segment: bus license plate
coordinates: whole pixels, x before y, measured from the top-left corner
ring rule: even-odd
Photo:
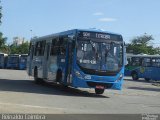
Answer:
[[[98,85],[96,85],[96,88],[99,89],[104,89],[104,86]]]

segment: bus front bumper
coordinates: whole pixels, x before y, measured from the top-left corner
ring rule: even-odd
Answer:
[[[113,80],[111,81],[109,77],[100,77],[104,79],[103,80],[99,80],[99,79],[100,78],[96,77],[93,79],[87,80],[89,79],[81,79],[75,76],[72,78],[72,86],[74,87],[89,88],[96,88],[98,86],[103,86],[105,90],[106,89],[110,89],[121,90],[122,88],[123,80],[123,76],[122,78],[117,80]]]

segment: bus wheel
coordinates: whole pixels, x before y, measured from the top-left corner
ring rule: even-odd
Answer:
[[[104,89],[99,89],[95,88],[95,93],[98,94],[103,94],[104,93]]]
[[[42,82],[43,81],[39,78],[38,77],[38,72],[36,67],[34,70],[34,82],[37,84],[41,84]]]
[[[149,82],[151,79],[149,78],[145,78],[145,81]]]
[[[138,76],[137,72],[134,72],[130,75],[132,75],[132,79],[134,80],[138,80],[139,79]]]

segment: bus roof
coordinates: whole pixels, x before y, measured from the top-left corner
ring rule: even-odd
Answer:
[[[106,33],[106,34],[117,35],[122,37],[122,35],[120,34],[110,32],[101,30],[99,29],[71,29],[73,30],[69,30],[62,32],[56,33],[44,36],[31,39],[31,41],[38,40],[46,38],[50,38],[56,36],[68,34],[72,34],[77,32],[80,31],[93,32]]]
[[[9,55],[5,53],[4,53],[0,53],[0,55]]]
[[[21,58],[22,57],[28,56],[28,54],[21,54]]]

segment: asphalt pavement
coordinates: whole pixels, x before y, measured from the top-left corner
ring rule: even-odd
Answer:
[[[145,82],[144,80],[134,81],[129,77],[125,77],[123,88],[121,91],[115,90],[105,90],[104,94],[100,95],[96,95],[93,89],[87,89],[65,88],[59,85],[53,84],[48,84],[38,85],[33,82],[33,78],[28,76],[25,70],[8,70],[0,69],[0,113],[37,113],[44,114],[42,113],[51,114],[132,114],[155,113],[160,113],[160,86],[155,86],[153,81],[149,82]]]

